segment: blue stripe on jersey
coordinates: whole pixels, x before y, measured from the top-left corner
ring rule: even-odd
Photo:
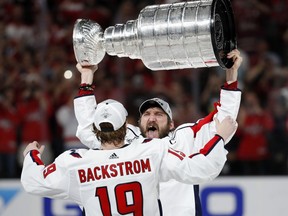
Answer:
[[[190,123],[192,124],[187,123],[182,125],[181,125],[176,128],[173,132],[171,138],[171,139],[175,139],[176,135],[178,131],[186,128],[192,128],[192,126],[196,123]]]
[[[158,198],[158,204],[160,216],[164,215],[163,214],[162,205],[160,200]]]
[[[38,157],[39,151],[35,149],[30,151],[30,156],[33,162],[34,162],[38,165],[44,165],[43,161]]]
[[[217,144],[220,140],[223,140],[223,138],[217,134],[201,149],[200,148],[200,152],[199,153],[195,153],[189,156],[189,158],[191,158],[197,155],[202,154],[205,156],[207,156]]]
[[[128,127],[126,128],[131,131],[135,136],[137,138],[140,136],[138,135],[137,135],[135,131]]]
[[[205,145],[205,147],[200,150],[200,153],[206,156],[209,154],[219,141],[223,139],[222,137],[217,134]]]
[[[194,193],[195,207],[195,216],[202,216],[202,208],[200,200],[199,191],[199,185],[193,185],[194,189]]]
[[[82,158],[80,154],[76,152],[76,149],[71,149],[70,152],[71,150],[70,155],[77,158]]]

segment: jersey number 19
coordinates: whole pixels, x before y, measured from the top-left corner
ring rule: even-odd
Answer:
[[[140,183],[138,182],[129,182],[131,183],[127,183],[116,185],[114,190],[115,194],[117,209],[118,213],[122,215],[133,213],[134,216],[143,216],[143,201],[142,188]],[[107,188],[106,186],[104,187],[100,187],[96,188],[95,196],[99,198],[101,209],[103,216],[111,216],[111,207]],[[132,203],[128,203],[127,196],[128,193],[131,193],[132,199]]]

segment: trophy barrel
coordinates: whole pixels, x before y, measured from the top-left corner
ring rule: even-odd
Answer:
[[[138,18],[138,30],[137,34],[140,46],[141,59],[146,66],[152,70],[194,68],[220,66],[223,68],[229,68],[233,65],[232,61],[226,58],[227,53],[236,48],[236,38],[234,26],[234,21],[232,9],[229,0],[223,0],[205,1],[195,1],[149,6],[142,10]]]

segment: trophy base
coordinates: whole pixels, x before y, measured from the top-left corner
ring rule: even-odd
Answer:
[[[215,0],[212,4],[211,16],[213,21],[211,23],[211,34],[212,44],[214,51],[214,53],[219,65],[223,68],[231,68],[233,65],[233,60],[227,58],[227,53],[237,48],[237,43],[235,30],[235,26],[233,12],[231,7],[231,3],[227,0]]]

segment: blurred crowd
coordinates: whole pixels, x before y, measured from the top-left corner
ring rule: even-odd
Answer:
[[[147,5],[169,3],[174,1],[156,0],[19,0],[0,0],[0,88],[0,178],[19,178],[22,165],[22,150],[30,142],[35,140],[46,145],[44,161],[48,163],[65,149],[83,147],[75,136],[77,125],[73,108],[73,99],[77,94],[81,74],[77,71],[72,41],[73,26],[77,18],[89,18],[100,24],[103,29],[115,24],[137,19],[140,11]],[[228,161],[221,175],[288,175],[288,22],[288,0],[232,0],[237,33],[238,47],[244,59],[239,71],[239,88],[243,91],[242,101],[238,118],[239,126],[235,136],[227,146],[229,150]],[[99,66],[94,79],[96,97],[98,102],[108,98],[114,98],[125,104],[129,113],[129,122],[136,125],[139,117],[138,107],[143,100],[155,96],[161,97],[170,103],[176,125],[187,122],[193,122],[209,113],[213,107],[213,103],[219,99],[219,90],[225,79],[225,71],[219,67],[162,71],[151,71],[144,66],[141,60],[122,58],[105,55]]]

